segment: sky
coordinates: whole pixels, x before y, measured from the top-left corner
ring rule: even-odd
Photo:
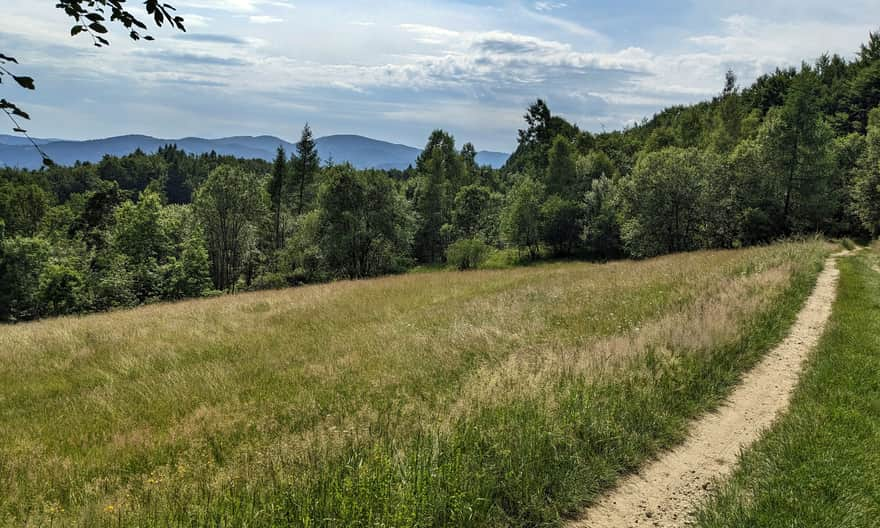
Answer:
[[[168,138],[269,134],[295,141],[307,121],[317,136],[348,133],[422,147],[433,129],[442,128],[454,134],[458,142],[472,141],[480,150],[513,151],[526,106],[541,96],[552,110],[589,131],[614,130],[638,122],[667,106],[700,101],[721,92],[726,69],[734,69],[742,86],[779,66],[795,66],[829,51],[851,58],[870,31],[880,29],[880,3],[875,0],[744,0],[444,1],[168,0],[186,20],[186,34],[164,28],[152,31],[156,41],[131,42],[120,26],[112,28],[110,48],[94,48],[88,35],[70,36],[71,20],[49,0],[0,0],[4,23],[0,31],[0,52],[19,59],[14,73],[34,76],[38,89],[31,93],[4,82],[1,96],[22,105],[33,117],[26,127],[33,136],[84,139],[136,133]]]

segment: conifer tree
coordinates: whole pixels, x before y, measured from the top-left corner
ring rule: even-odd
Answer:
[[[301,215],[306,209],[307,202],[309,198],[308,194],[311,188],[314,183],[315,177],[320,167],[320,160],[316,143],[313,138],[312,131],[307,123],[303,129],[300,141],[296,144],[297,154],[293,161],[294,163],[295,191],[297,199],[296,214]]]

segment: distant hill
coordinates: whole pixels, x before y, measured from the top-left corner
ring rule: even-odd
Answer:
[[[25,145],[31,145],[31,142],[26,137],[13,135],[0,134],[0,145],[8,145],[12,146]],[[61,141],[58,139],[47,139],[33,138],[36,143],[40,145],[57,141]]]
[[[213,139],[191,137],[179,139],[164,139],[141,135],[127,135],[102,139],[75,141],[52,139],[34,139],[52,160],[61,165],[72,165],[77,161],[97,163],[104,155],[122,156],[138,149],[148,153],[153,153],[164,145],[175,144],[188,153],[200,154],[214,151],[220,154],[246,158],[273,159],[278,145],[283,146],[289,153],[294,151],[295,146],[291,143],[273,136],[241,136]],[[356,135],[334,135],[318,138],[316,142],[321,160],[331,159],[337,163],[348,162],[358,168],[403,169],[414,163],[420,152],[417,148],[373,139]],[[35,169],[41,167],[41,158],[26,138],[0,134],[0,166]],[[506,162],[508,154],[481,150],[477,156],[478,163],[498,168]]]

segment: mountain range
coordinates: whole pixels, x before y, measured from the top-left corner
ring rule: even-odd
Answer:
[[[34,138],[41,148],[56,164],[71,165],[78,161],[96,163],[105,155],[123,156],[138,149],[151,154],[164,145],[174,144],[188,153],[199,154],[212,152],[244,158],[274,159],[277,147],[282,145],[288,153],[295,152],[295,145],[277,137],[271,136],[241,136],[212,139],[193,137],[178,139],[165,139],[142,135],[127,135],[100,139],[78,141]],[[337,163],[349,162],[358,169],[403,169],[414,163],[421,151],[417,148],[356,135],[332,135],[316,139],[317,148],[322,161],[332,160]],[[42,165],[41,157],[25,137],[0,134],[0,166],[36,169]],[[477,163],[498,168],[505,163],[509,155],[501,152],[481,151],[477,154]]]

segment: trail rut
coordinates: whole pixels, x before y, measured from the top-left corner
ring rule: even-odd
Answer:
[[[742,449],[752,444],[788,405],[790,397],[797,383],[804,361],[821,336],[831,313],[839,275],[835,258],[848,254],[844,252],[829,257],[813,291],[799,313],[787,337],[747,374],[721,407],[697,420],[684,444],[663,454],[638,473],[624,478],[618,487],[603,497],[579,519],[569,524],[569,528],[677,527],[689,525],[691,512],[711,491],[714,483],[731,472]]]

